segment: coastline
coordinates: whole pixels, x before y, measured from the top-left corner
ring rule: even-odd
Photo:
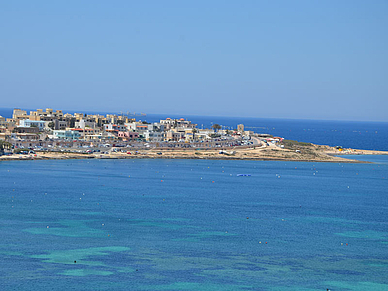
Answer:
[[[344,156],[349,155],[388,155],[388,151],[361,150],[357,149],[345,149],[340,151],[333,147],[312,144],[308,146],[298,146],[298,150],[292,149],[286,149],[275,146],[243,148],[235,147],[228,151],[221,153],[219,149],[153,149],[136,151],[132,151],[131,154],[119,152],[111,152],[107,154],[95,153],[90,154],[78,153],[54,152],[36,152],[36,154],[3,156],[0,156],[0,161],[21,160],[56,160],[79,159],[193,159],[216,160],[245,160],[268,161],[283,161],[316,162],[347,163],[371,163],[369,162],[349,159]]]

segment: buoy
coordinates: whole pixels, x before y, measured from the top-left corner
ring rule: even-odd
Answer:
[[[76,260],[74,260],[74,263],[76,263]]]
[[[249,219],[249,217],[246,218]]]
[[[261,244],[261,241],[259,241],[259,244]]]
[[[267,244],[267,242],[264,243]]]
[[[214,181],[211,182],[214,183]]]

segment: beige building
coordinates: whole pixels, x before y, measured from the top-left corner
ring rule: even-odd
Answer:
[[[6,119],[4,117],[0,116],[0,127],[6,127],[7,125]]]
[[[238,126],[237,124],[237,131],[242,134],[244,133],[244,125],[243,124],[239,124]]]
[[[171,131],[167,131],[165,136],[165,140],[168,141],[177,141],[181,140],[184,136],[184,132],[177,132],[170,130]]]
[[[13,111],[13,114],[12,119],[16,119],[15,120],[22,118],[26,119],[28,118],[27,111],[15,108]]]

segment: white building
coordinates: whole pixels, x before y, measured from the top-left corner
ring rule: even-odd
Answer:
[[[19,125],[19,127],[38,127],[39,129],[39,131],[43,131],[45,127],[46,122],[44,121],[36,121],[28,119],[24,119],[26,120],[20,120]]]
[[[160,120],[160,124],[164,125],[166,129],[167,130],[178,127],[186,129],[191,128],[191,129],[196,127],[196,124],[190,123],[192,122],[184,119],[185,118],[175,119],[167,118],[164,120]]]
[[[85,129],[86,127],[89,128],[95,129],[96,125],[96,123],[94,122],[86,121],[83,119],[82,118],[79,122],[75,122],[75,128],[80,128]]]
[[[160,142],[164,140],[164,132],[149,131],[145,131],[143,134],[143,135],[147,142],[148,141]]]
[[[213,129],[198,129],[196,133],[195,134],[196,139],[210,139],[210,136],[215,133]]]
[[[82,136],[81,135],[78,131],[68,130],[54,130],[53,133],[53,137],[56,139],[75,140],[78,139]]]
[[[111,123],[109,124],[104,124],[103,127],[104,125],[104,130],[107,131],[127,131],[127,126],[125,125],[115,124],[111,124]]]

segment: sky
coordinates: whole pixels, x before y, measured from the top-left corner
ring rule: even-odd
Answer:
[[[280,1],[216,1],[95,1],[4,1],[0,2],[0,108],[46,108],[93,111],[130,112],[247,117],[375,121],[388,121],[388,1],[345,1]]]

